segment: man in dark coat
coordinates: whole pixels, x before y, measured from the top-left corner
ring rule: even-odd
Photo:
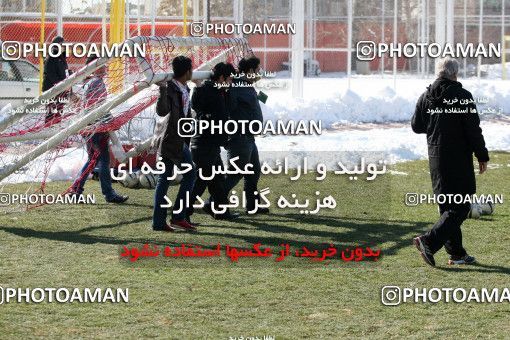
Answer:
[[[481,128],[478,113],[471,93],[463,88],[461,83],[457,81],[458,63],[455,59],[445,58],[438,62],[438,77],[419,98],[412,121],[412,128],[415,133],[427,133],[429,164],[434,196],[442,195],[447,198],[456,195],[468,196],[476,193],[476,186],[473,162],[473,152],[478,161],[480,175],[486,171],[489,158]],[[475,262],[474,257],[468,255],[462,244],[462,238],[461,225],[470,212],[471,206],[469,202],[457,204],[451,199],[447,199],[445,204],[439,204],[440,218],[430,231],[424,235],[417,237],[413,240],[426,263],[435,266],[433,255],[444,246],[450,257],[449,264],[466,264]]]
[[[238,133],[230,136],[225,148],[227,152],[229,163],[232,158],[239,157],[235,164],[243,170],[247,164],[251,164],[253,173],[245,175],[241,174],[228,174],[226,178],[226,191],[230,192],[244,176],[244,190],[246,197],[246,209],[248,213],[260,214],[269,213],[269,208],[261,208],[256,205],[259,199],[255,192],[258,192],[257,186],[261,171],[258,151],[254,136],[248,131],[242,132],[238,128]],[[259,102],[258,96],[253,84],[257,80],[256,76],[260,69],[260,61],[257,57],[253,56],[248,58],[244,58],[239,62],[238,69],[242,77],[233,81],[231,88],[228,95],[228,109],[231,120],[242,121],[263,121],[262,111]]]
[[[160,85],[160,95],[157,102],[156,111],[161,118],[157,125],[153,142],[158,148],[158,154],[165,166],[165,172],[159,175],[156,186],[152,229],[160,231],[172,231],[176,228],[191,231],[197,230],[187,218],[186,196],[190,196],[196,177],[196,172],[189,147],[189,138],[180,137],[178,125],[180,118],[191,118],[190,95],[190,89],[186,84],[192,77],[192,60],[184,56],[178,56],[172,61],[173,75],[172,80]],[[172,176],[174,164],[181,170],[185,166],[191,166],[191,170],[183,174],[178,193],[173,205],[174,212],[169,226],[166,221],[167,208],[160,206],[167,203],[165,199],[170,183],[168,177]]]
[[[48,90],[63,80],[70,74],[68,68],[66,58],[65,49],[62,47],[62,53],[58,56],[50,56],[49,54],[44,63],[43,82],[42,88],[43,92]],[[47,105],[47,110],[45,120],[46,123],[56,121],[61,117],[64,108],[63,99],[68,98],[68,91],[64,91],[55,98],[55,102]],[[58,36],[53,39],[52,44],[60,44],[64,43],[64,39],[60,36]]]
[[[212,201],[205,203],[204,210],[217,219],[230,219],[237,216],[231,213],[227,208],[225,212],[215,213],[211,207],[211,203],[214,202],[214,210],[218,210],[219,205],[228,203],[225,187],[225,177],[221,174],[213,174],[213,168],[223,168],[223,163],[221,157],[221,146],[225,145],[227,139],[225,134],[221,134],[212,129],[208,129],[197,133],[191,140],[191,149],[193,160],[202,176],[198,176],[192,194],[193,204],[197,196],[201,197],[207,187],[212,197]],[[214,67],[212,76],[195,89],[191,101],[192,108],[196,113],[197,124],[201,121],[208,121],[210,127],[222,125],[228,118],[228,114],[226,104],[226,89],[232,81],[232,75],[236,72],[232,64],[220,62]],[[190,208],[189,215],[193,212],[192,206]],[[213,178],[209,180],[203,178]]]

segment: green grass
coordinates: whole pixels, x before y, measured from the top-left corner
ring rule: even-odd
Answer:
[[[280,177],[263,177],[259,188],[270,187],[273,202],[280,194],[314,198],[315,189],[334,196],[339,204],[334,211],[322,212],[317,216],[304,216],[295,211],[274,209],[266,216],[244,216],[234,222],[215,221],[203,214],[194,214],[194,221],[202,223],[197,234],[176,233],[164,234],[151,232],[152,190],[117,189],[131,196],[128,205],[116,206],[104,203],[97,182],[90,181],[85,189],[96,194],[97,205],[75,206],[47,206],[22,213],[9,213],[0,216],[0,287],[121,287],[130,289],[130,301],[126,304],[0,304],[0,339],[40,337],[63,338],[93,337],[100,338],[219,338],[273,335],[279,338],[386,338],[390,337],[441,338],[478,337],[506,338],[510,332],[510,304],[442,303],[408,303],[392,308],[380,303],[380,288],[385,285],[408,287],[488,287],[510,287],[509,223],[510,209],[508,203],[498,206],[494,215],[466,221],[463,226],[465,248],[480,261],[476,266],[448,267],[446,253],[442,249],[436,256],[437,268],[426,266],[411,243],[412,237],[427,230],[437,219],[437,208],[432,205],[406,207],[403,200],[406,192],[431,192],[427,162],[419,161],[399,164],[391,168],[409,175],[385,175],[370,183],[363,181],[354,182],[331,174],[325,182],[318,184],[309,176],[296,184]],[[331,243],[343,248],[359,245],[380,248],[383,256],[377,263],[349,263],[333,260],[326,264],[290,259],[278,264],[269,259],[243,259],[237,264],[213,260],[196,260],[185,264],[164,258],[139,261],[133,264],[119,258],[122,245],[147,243],[162,245],[178,245],[184,242],[210,247],[218,243],[248,247],[257,242],[276,248],[282,243],[290,243],[292,247],[308,246],[315,247]],[[510,199],[510,153],[493,153],[491,163],[502,165],[477,178],[478,192],[502,194]],[[64,189],[68,183],[57,183],[54,192]],[[9,188],[22,192],[23,184]],[[175,194],[174,186],[170,191],[172,199]]]

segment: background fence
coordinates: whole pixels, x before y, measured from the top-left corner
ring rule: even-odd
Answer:
[[[377,58],[370,62],[360,62],[353,57],[353,51],[358,41],[369,40],[376,42],[436,42],[439,34],[446,35],[446,41],[457,43],[502,43],[510,33],[508,26],[510,11],[510,0],[304,0],[304,77],[344,77],[349,78],[360,74],[384,76],[388,74],[397,75],[404,74],[425,77],[432,77],[434,62],[429,57],[397,58]],[[194,21],[234,23],[292,23],[292,0],[126,0],[126,37],[138,35],[187,35],[189,30],[183,26]],[[42,0],[0,0],[0,40],[5,41],[13,40],[38,43],[43,29],[46,43],[61,33],[68,42],[108,42],[109,33],[110,1],[102,0],[46,0],[44,9]],[[255,34],[247,37],[251,46],[261,59],[264,69],[275,72],[282,77],[287,76],[293,49],[291,35],[261,35]],[[504,78],[503,58],[476,60],[467,58],[461,61],[463,76]],[[85,61],[71,57],[69,63],[71,68],[80,67]],[[445,20],[447,26],[444,32],[438,32],[437,20]],[[33,64],[38,64],[38,60],[30,60]],[[315,62],[318,67],[312,67]]]

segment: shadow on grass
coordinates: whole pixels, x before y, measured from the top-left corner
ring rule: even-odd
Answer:
[[[216,246],[212,244],[203,244],[193,241],[201,236],[219,237],[242,241],[250,244],[261,243],[265,246],[277,247],[285,243],[290,243],[292,247],[303,247],[316,248],[329,242],[347,247],[358,246],[369,246],[373,248],[379,248],[377,244],[386,243],[382,248],[382,256],[393,255],[399,250],[412,246],[411,241],[413,236],[421,233],[431,223],[425,222],[414,222],[394,220],[388,221],[354,217],[340,218],[332,216],[324,216],[304,217],[298,214],[263,215],[264,221],[260,220],[261,216],[255,219],[239,219],[232,221],[234,225],[225,226],[221,225],[210,225],[214,228],[221,228],[220,232],[212,232],[209,227],[202,227],[198,233],[189,234],[191,243],[204,249],[212,249]],[[115,245],[142,244],[147,243],[160,246],[180,246],[184,241],[161,240],[155,241],[152,237],[124,238],[87,234],[92,231],[114,229],[128,225],[150,221],[150,217],[145,217],[122,222],[92,226],[73,231],[45,231],[27,228],[1,226],[0,230],[21,237],[74,243],[87,245],[92,244],[106,244]],[[468,266],[461,266],[435,267],[439,270],[450,272],[459,272],[466,271],[473,272],[510,274],[510,268],[479,263]],[[300,228],[299,224],[308,226],[314,225],[321,229],[315,230]],[[257,235],[260,231],[271,234],[267,236]],[[315,241],[311,238],[323,238],[327,241]],[[289,227],[289,221],[298,225]],[[253,226],[252,230],[246,226]],[[236,234],[235,230],[242,231]],[[292,235],[296,235],[294,241]],[[147,231],[152,233],[148,227]]]
[[[228,225],[213,220],[199,228],[199,232],[195,234],[190,234],[189,241],[206,249],[212,249],[216,245],[195,243],[202,236],[219,237],[230,240],[250,244],[261,243],[266,246],[277,247],[287,242],[293,247],[305,247],[315,248],[330,242],[338,246],[350,247],[357,246],[379,248],[382,243],[382,256],[394,255],[401,249],[412,247],[411,240],[414,236],[420,234],[430,226],[430,222],[418,222],[398,220],[391,220],[372,218],[368,215],[364,217],[350,216],[340,218],[336,216],[306,216],[294,213],[280,213],[278,214],[259,215],[253,218],[248,216],[230,221]],[[67,231],[45,231],[27,228],[0,226],[0,230],[20,237],[27,238],[43,239],[81,244],[108,244],[115,245],[140,244],[147,243],[159,245],[179,246],[183,241],[175,242],[171,240],[155,240],[149,226],[139,237],[124,238],[112,236],[90,235],[90,232],[102,230],[112,230],[134,224],[141,223],[150,225],[150,216],[106,224],[93,225],[77,230]],[[478,264],[467,267],[436,267],[440,270],[453,272],[460,271],[493,272],[510,274],[510,268],[499,266]]]
[[[126,222],[125,221],[111,224],[107,224],[92,226],[75,231],[45,231],[27,228],[11,227],[0,226],[0,231],[4,231],[21,237],[28,238],[44,239],[57,241],[77,243],[80,244],[92,244],[99,243],[116,245],[125,244],[131,242],[144,242],[144,240],[138,239],[122,239],[111,237],[107,237],[85,234],[87,232],[104,229],[113,229],[130,224],[149,221],[151,218],[145,217]],[[150,242],[150,239],[145,241]]]
[[[437,267],[437,269],[449,272],[469,272],[492,273],[499,273],[503,274],[510,275],[510,267],[506,267],[500,266],[490,265],[479,263],[474,263],[476,264],[457,266]]]
[[[430,223],[426,222],[419,222],[413,223],[408,221],[386,220],[352,217],[340,218],[333,216],[323,216],[305,217],[300,214],[288,213],[275,215],[264,215],[264,222],[257,219],[248,220],[240,219],[232,221],[237,224],[251,225],[257,230],[279,235],[289,234],[307,238],[314,237],[325,238],[330,242],[337,245],[352,246],[363,246],[378,247],[382,243],[390,243],[383,247],[383,255],[394,255],[398,250],[412,245],[412,237],[421,234]],[[249,243],[268,242],[273,245],[290,242],[288,238],[276,236],[262,237],[256,235],[236,234],[227,234],[226,237],[241,239]],[[284,220],[289,220],[296,224],[321,227],[323,230],[313,230],[290,226]],[[292,243],[297,246],[307,246],[310,242],[296,242]],[[246,229],[241,227],[227,227],[224,229]],[[205,234],[212,235],[206,232]]]
[[[190,234],[189,242],[207,249],[215,248],[215,244],[202,245],[194,240],[200,241],[200,236],[208,236],[214,238],[230,239],[233,246],[237,241],[251,245],[260,242],[265,246],[276,247],[287,243],[294,247],[307,247],[316,249],[322,246],[326,247],[331,243],[337,246],[354,247],[352,246],[370,247],[376,249],[382,248],[382,256],[393,255],[400,249],[411,246],[411,240],[414,235],[421,233],[428,224],[424,222],[414,223],[399,221],[388,221],[365,218],[322,216],[304,217],[300,214],[290,213],[259,216],[255,218],[244,218],[232,221],[227,226],[216,220],[207,227],[199,227],[199,233]],[[126,245],[130,243],[142,244],[147,243],[158,245],[162,242],[170,246],[178,246],[184,242],[177,242],[157,240],[157,242],[145,233],[139,238],[134,237],[130,238],[114,237],[88,234],[92,231],[114,229],[128,225],[150,221],[150,216],[116,223],[89,226],[78,230],[66,231],[45,231],[27,228],[1,226],[0,230],[25,238],[43,239],[81,244],[97,244]],[[149,226],[146,231],[151,232]]]

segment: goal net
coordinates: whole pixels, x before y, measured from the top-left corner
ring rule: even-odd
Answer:
[[[4,107],[0,113],[0,193],[43,193],[64,194],[70,190],[70,184],[78,177],[87,158],[86,143],[92,134],[106,131],[110,134],[111,152],[120,163],[142,152],[149,152],[156,117],[155,106],[159,93],[157,83],[170,80],[172,76],[171,63],[174,57],[181,55],[191,58],[193,65],[193,78],[197,80],[208,78],[215,63],[226,61],[236,66],[240,59],[253,53],[244,38],[177,37],[137,36],[125,41],[131,48],[136,44],[144,48],[145,56],[114,58],[100,58],[86,65],[35,99],[26,100],[24,105],[18,108]],[[102,94],[86,89],[86,85],[97,72],[104,72],[102,77],[106,90]],[[17,202],[0,202],[3,209],[14,210],[31,208],[42,205],[39,201],[34,204],[25,201]],[[93,156],[85,175],[89,176],[95,166],[97,155]]]

